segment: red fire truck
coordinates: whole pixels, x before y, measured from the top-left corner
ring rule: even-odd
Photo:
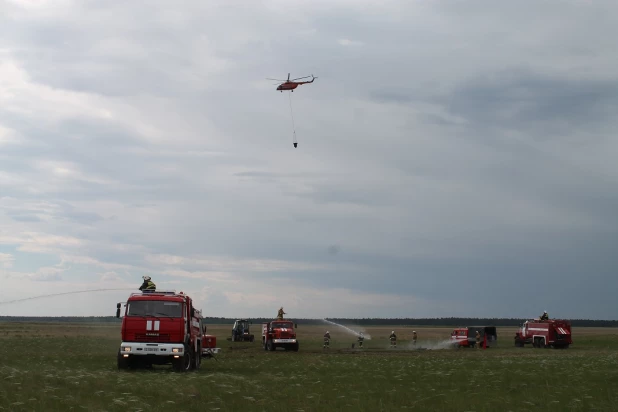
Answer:
[[[217,345],[217,339],[215,335],[206,334],[207,330],[207,325],[202,325],[203,334],[202,339],[202,357],[212,357],[220,351],[220,348],[216,347]]]
[[[182,292],[178,293],[174,291],[145,291],[131,294],[125,304],[125,312],[122,320],[121,333],[122,341],[117,356],[118,369],[124,369],[137,366],[150,367],[154,364],[158,365],[171,363],[174,370],[182,372],[192,370],[198,370],[201,365],[201,358],[209,353],[204,351],[202,343],[205,331],[200,311],[194,308],[192,299]],[[117,303],[116,317],[120,318],[121,303]]]
[[[295,329],[298,326],[289,320],[275,320],[262,324],[262,344],[265,350],[274,351],[277,347],[281,347],[287,350],[298,351],[299,347],[299,342],[297,339]]]
[[[515,346],[519,347],[523,347],[527,344],[531,344],[537,348],[557,348],[566,349],[572,344],[571,329],[571,324],[569,320],[557,319],[541,320],[535,319],[525,321],[516,333],[514,338]]]
[[[497,343],[497,332],[495,326],[472,326],[468,327],[460,327],[453,330],[451,334],[451,341],[456,348],[464,347],[467,348],[471,348],[475,347],[476,341],[476,331],[479,331],[481,342],[480,341],[482,347],[489,347]]]

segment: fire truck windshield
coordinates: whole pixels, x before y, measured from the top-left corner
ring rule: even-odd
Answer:
[[[278,322],[276,323],[272,323],[272,328],[275,329],[282,329],[284,328],[293,329],[293,323],[289,322],[281,323],[283,322]]]
[[[138,301],[133,301],[128,303],[127,308],[127,316],[144,316],[167,317],[173,317],[175,318],[182,317],[182,302],[158,301],[152,301],[140,300]]]

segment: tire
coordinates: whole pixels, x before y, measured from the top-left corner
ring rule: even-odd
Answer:
[[[198,344],[198,353],[194,353],[193,356],[193,368],[195,371],[199,371],[201,366],[201,344],[202,343]]]
[[[129,369],[130,365],[130,361],[129,358],[124,358],[121,354],[119,349],[117,356],[117,366],[119,370],[124,370]]]
[[[272,340],[268,340],[266,344],[267,350],[270,351],[274,351],[276,349],[274,344],[273,344]]]
[[[296,352],[298,352],[299,348],[299,342],[295,342],[297,343],[293,344],[291,349]]]
[[[186,345],[185,345],[183,357],[177,359],[173,359],[172,363],[174,371],[179,372],[186,372],[192,369],[193,365],[193,350]]]

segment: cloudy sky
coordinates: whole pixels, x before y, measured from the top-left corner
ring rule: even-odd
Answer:
[[[141,284],[141,275],[151,275],[160,289],[177,289],[193,295],[207,316],[274,316],[281,305],[291,317],[537,316],[546,309],[552,317],[618,319],[618,138],[618,52],[616,48],[618,5],[615,1],[393,1],[339,0],[283,1],[191,0],[135,2],[120,0],[0,0],[0,302],[41,295],[83,290],[120,289],[0,304],[0,315],[114,315],[115,305]],[[279,93],[269,77],[286,78],[289,72],[293,78],[314,74],[319,79],[290,93]],[[299,146],[293,148],[290,96]]]

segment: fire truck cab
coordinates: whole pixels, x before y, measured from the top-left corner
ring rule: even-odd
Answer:
[[[297,339],[295,329],[298,325],[289,320],[275,320],[262,324],[262,343],[264,350],[273,351],[278,347],[284,348],[287,350],[298,351],[299,347],[299,342]]]
[[[202,342],[204,335],[204,327],[200,311],[194,308],[192,299],[182,292],[168,291],[143,291],[138,293],[132,293],[124,305],[125,309],[121,327],[121,342],[117,357],[118,368],[123,369],[140,365],[148,367],[154,365],[171,364],[174,370],[181,372],[200,369],[203,350]],[[116,317],[120,318],[121,303],[117,303]]]

